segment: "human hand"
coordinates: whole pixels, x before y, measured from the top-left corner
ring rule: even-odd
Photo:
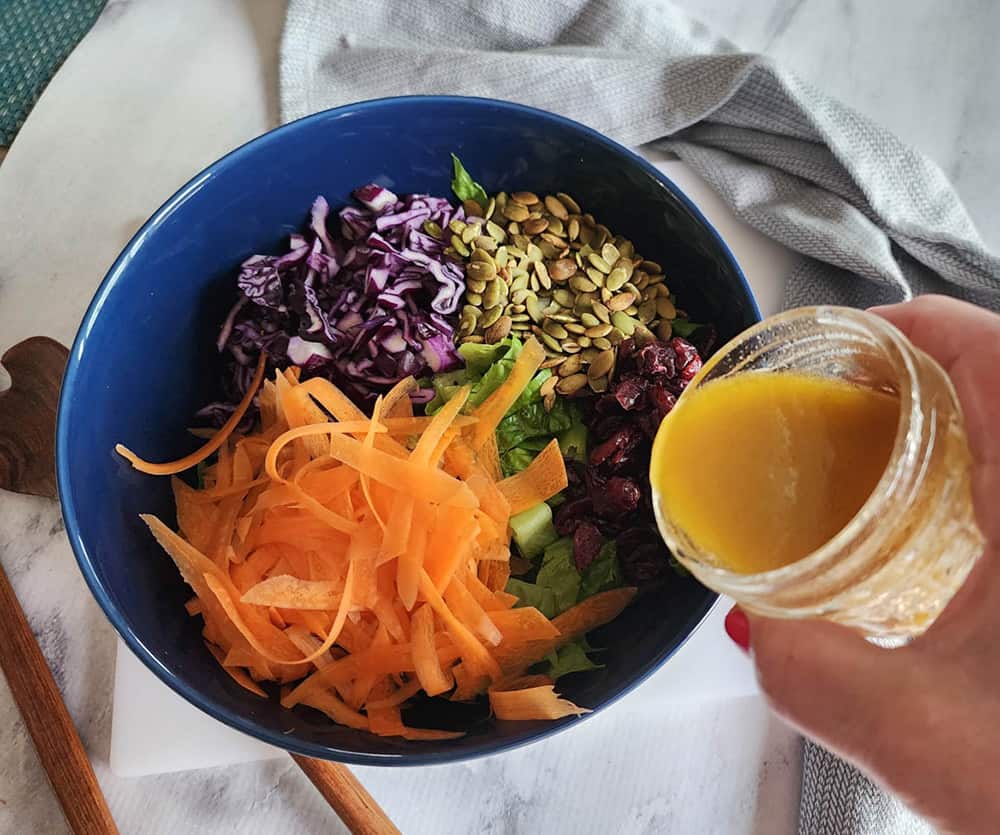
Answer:
[[[727,618],[727,630],[737,643],[749,644],[762,688],[774,709],[801,731],[857,765],[941,829],[961,833],[994,833],[1000,826],[1000,556],[1000,317],[968,304],[941,296],[924,296],[910,302],[874,309],[944,367],[954,384],[964,412],[973,461],[972,486],[976,518],[987,543],[984,554],[957,595],[928,631],[903,648],[890,650],[877,647],[849,629],[826,621],[789,621],[747,616],[737,608]]]

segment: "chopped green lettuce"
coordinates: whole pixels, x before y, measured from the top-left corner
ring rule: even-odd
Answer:
[[[555,596],[558,615],[575,605],[579,597],[581,585],[581,576],[573,561],[573,540],[569,537],[564,537],[555,541],[544,550],[542,561],[536,580],[537,585],[550,588]]]
[[[584,639],[578,639],[561,647],[546,657],[546,666],[541,671],[557,681],[561,676],[571,673],[600,669],[603,665],[596,664],[587,656],[588,647]]]
[[[514,578],[509,578],[505,589],[508,593],[516,595],[519,599],[519,606],[528,606],[536,608],[550,620],[557,615],[555,595],[552,589]]]
[[[615,541],[606,541],[602,547],[597,557],[583,572],[580,589],[580,599],[582,600],[599,592],[619,587],[622,583],[621,569],[617,555]]]
[[[692,335],[698,328],[702,327],[703,324],[691,322],[685,319],[676,319],[671,322],[673,335],[686,338]]]
[[[485,208],[488,202],[488,197],[483,187],[474,181],[457,156],[452,153],[454,175],[451,184],[452,190],[459,199],[463,201],[470,199],[475,201]]]

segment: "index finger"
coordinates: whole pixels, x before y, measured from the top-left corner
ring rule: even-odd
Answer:
[[[1000,316],[970,304],[949,297],[927,295],[902,304],[875,308],[871,310],[897,327],[919,348],[931,356],[946,370],[954,385],[964,413],[970,449],[974,460],[973,475],[973,495],[979,526],[990,541],[1000,543],[1000,515],[993,504],[1000,493]]]

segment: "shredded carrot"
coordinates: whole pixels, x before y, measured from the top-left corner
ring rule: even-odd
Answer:
[[[115,450],[130,462],[135,469],[151,475],[174,475],[196,466],[222,447],[242,420],[252,402],[263,379],[267,358],[265,354],[261,352],[256,372],[246,392],[231,416],[213,437],[199,449],[175,461],[157,464],[140,458],[121,444],[116,445]]]
[[[509,513],[514,515],[534,507],[555,495],[568,486],[568,480],[564,462],[557,440],[553,439],[524,470],[500,482],[497,486],[509,504]]]
[[[525,343],[506,379],[477,409],[474,414],[480,419],[473,430],[473,450],[480,450],[494,435],[497,426],[527,386],[545,358],[544,350],[534,337],[530,337]]]
[[[489,690],[489,697],[491,708],[498,719],[513,720],[557,719],[569,716],[577,716],[590,712],[588,709],[580,708],[568,700],[560,698],[553,685],[549,684],[516,690]]]
[[[172,479],[179,534],[151,515],[142,517],[195,594],[184,607],[204,622],[203,635],[213,655],[231,678],[258,697],[268,697],[258,681],[278,685],[283,707],[308,706],[351,728],[416,740],[446,740],[462,735],[453,731],[406,726],[400,707],[419,695],[468,700],[487,693],[498,718],[553,718],[581,712],[556,694],[547,678],[525,675],[529,667],[566,642],[618,614],[635,592],[621,589],[594,596],[551,621],[503,590],[510,572],[510,516],[564,489],[566,476],[557,445],[551,444],[520,474],[503,480],[493,431],[535,373],[541,348],[530,339],[507,380],[471,415],[461,415],[471,391],[463,387],[433,416],[413,417],[410,396],[416,382],[405,379],[379,400],[369,418],[331,382],[317,378],[304,381],[290,368],[263,382],[263,360],[245,402],[259,391],[260,430],[241,438],[228,423],[199,452],[171,464],[151,465],[124,451],[137,467],[152,474],[176,474],[218,450],[218,461],[204,465],[200,490]]]

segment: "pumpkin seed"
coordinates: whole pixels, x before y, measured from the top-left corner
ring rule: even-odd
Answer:
[[[558,373],[560,377],[567,377],[577,373],[581,370],[584,361],[580,355],[572,355],[565,360],[558,368]]]
[[[626,336],[630,336],[634,333],[636,326],[636,321],[622,311],[617,311],[612,314],[612,321],[614,325],[620,332]]]
[[[605,286],[605,275],[595,268],[593,267],[587,267],[586,273],[590,280],[599,288],[600,288]]]
[[[492,252],[496,250],[498,245],[494,239],[488,235],[481,235],[472,243],[477,247],[487,252]]]
[[[592,346],[583,350],[580,355],[583,359],[584,363],[590,365],[599,354],[600,350]]]
[[[538,196],[531,192],[527,191],[519,191],[511,194],[511,199],[525,206],[532,206],[540,202]]]
[[[609,381],[607,377],[601,377],[597,378],[588,378],[588,383],[592,391],[596,393],[602,393],[608,390],[609,385]]]
[[[548,232],[545,234],[550,234],[557,237],[557,239],[562,238],[565,234],[565,228],[562,220],[558,217],[550,217],[548,220]],[[565,244],[564,240],[562,243]]]
[[[479,323],[480,328],[484,330],[487,329],[500,319],[503,314],[503,309],[499,306],[488,307],[484,310]]]
[[[500,268],[506,267],[509,262],[510,258],[508,247],[500,245],[498,248],[494,257],[495,264]]]
[[[631,293],[623,292],[610,299],[606,304],[607,308],[613,312],[622,311],[631,306],[635,298]]]
[[[519,288],[521,289],[512,290],[510,296],[510,300],[515,305],[524,303],[527,298],[533,293],[526,288]]]
[[[670,339],[672,335],[672,322],[664,318],[659,324],[656,331],[658,339],[665,341]]]
[[[602,323],[600,321],[593,313],[584,313],[580,315],[580,320],[583,325],[588,328],[594,327]]]
[[[611,330],[612,325],[608,324],[603,323],[586,328],[585,335],[593,339],[594,338],[605,337]]]
[[[580,224],[578,218],[571,218],[568,223],[567,228],[567,236],[571,241],[575,241],[578,239],[580,232]]]
[[[496,209],[496,203],[495,199],[491,197],[489,200],[485,209],[484,218],[488,220],[493,217]]]
[[[617,243],[617,244],[621,257],[628,259],[633,258],[635,253],[634,245],[631,241],[623,240]]]
[[[480,260],[474,260],[469,262],[466,269],[467,277],[468,281],[487,281],[491,280],[496,276],[497,272],[495,265],[489,262]],[[482,250],[476,250],[476,252],[485,252]]]
[[[628,315],[632,317],[636,317],[638,313],[637,305],[633,304],[628,307],[623,311]]]
[[[674,304],[668,297],[657,297],[655,304],[657,313],[661,319],[672,319],[676,318],[676,309]]]
[[[540,366],[541,369],[550,369],[556,367],[565,361],[566,357],[562,356],[555,357],[550,357],[543,361]]]
[[[552,281],[544,262],[540,261],[534,263],[534,270],[543,289],[547,290],[551,290],[552,286]]]
[[[448,223],[448,227],[452,233],[460,235],[464,230],[466,225],[462,220],[454,219]]]
[[[513,323],[517,325],[523,325],[526,330],[530,322],[530,318],[527,314],[522,312],[523,313],[514,313],[509,315]]]
[[[528,209],[524,206],[515,202],[510,202],[504,206],[502,213],[507,219],[518,223],[522,222],[528,219],[529,215]],[[518,234],[519,229],[514,230],[509,229],[507,230]]]
[[[486,225],[487,233],[499,243],[502,243],[506,241],[507,234],[502,227],[492,221],[487,221]]]
[[[576,340],[566,340],[561,345],[561,349],[564,353],[571,354],[579,353],[582,349]]]
[[[539,262],[543,260],[543,254],[539,247],[533,243],[529,243],[525,250],[528,261],[533,262]]]
[[[589,253],[587,257],[589,263],[606,275],[612,271],[611,265],[602,256],[595,253]]]
[[[590,347],[592,342],[590,338],[585,335],[580,335],[576,337],[576,340],[582,349],[586,349]]]
[[[551,336],[556,339],[562,340],[567,338],[569,334],[565,327],[559,323],[551,319],[549,319],[544,322],[543,327],[544,331]]]
[[[422,228],[426,233],[439,240],[443,238],[444,234],[442,227],[434,221],[428,220],[423,223]]]
[[[476,201],[472,199],[466,199],[462,204],[464,210],[467,217],[474,217],[478,218],[483,216],[484,208]]]
[[[577,335],[584,335],[586,331],[586,327],[576,322],[565,323],[565,329],[570,333]]]
[[[592,346],[597,349],[604,350],[612,347],[612,343],[609,339],[604,337],[592,339]]]
[[[628,281],[629,277],[625,270],[615,267],[608,276],[605,282],[605,286],[610,290],[615,292],[621,289]]]
[[[615,326],[606,338],[613,346],[620,344],[625,338],[624,333]]]
[[[547,333],[543,332],[539,335],[545,345],[555,352],[558,353],[562,352],[562,347],[559,341]]]
[[[507,309],[507,313],[512,315],[517,314],[522,314],[526,312],[526,306],[523,304],[510,304]]]
[[[652,285],[657,285],[661,284],[665,279],[665,275],[660,274],[658,275],[650,275],[648,284]]]
[[[466,292],[466,300],[472,305],[480,306],[482,303],[483,297],[481,293],[475,292]]]
[[[564,282],[574,275],[577,271],[577,266],[573,259],[567,258],[562,258],[551,264],[549,268],[549,273],[553,280],[557,282]]]
[[[606,323],[610,323],[610,311],[602,302],[594,301],[591,306],[594,316],[601,321]]]
[[[561,220],[567,220],[569,213],[565,204],[556,196],[549,195],[544,198],[544,204],[546,208],[552,215]]]
[[[470,252],[458,234],[453,234],[450,241],[452,246],[458,254],[467,258],[470,256]]]
[[[527,312],[533,321],[540,324],[544,319],[544,315],[542,311],[542,307],[536,295],[531,295],[526,297],[525,304]]]
[[[502,315],[489,327],[485,331],[484,336],[487,343],[493,344],[507,337],[510,332],[513,323],[509,316]]]
[[[609,265],[613,265],[618,261],[621,256],[619,251],[615,245],[611,243],[607,243],[603,245],[601,252],[601,256]]]
[[[522,230],[525,234],[532,235],[536,235],[545,231],[549,227],[549,222],[544,218],[534,218],[525,222],[522,226]]]
[[[578,391],[586,385],[588,381],[587,375],[580,373],[575,374],[561,378],[556,386],[556,390],[561,394],[566,395],[570,395]]]
[[[609,349],[601,352],[596,359],[592,361],[587,373],[592,378],[602,377],[608,374],[614,366],[616,354],[614,350]]]
[[[467,343],[481,344],[485,341],[483,336],[478,334],[467,336],[464,341]]]
[[[571,197],[567,194],[559,191],[556,196],[569,213],[578,215],[581,214],[581,209],[578,203]]]
[[[488,284],[486,289],[482,295],[482,303],[485,308],[493,308],[499,305],[501,296],[499,287],[502,283],[495,279]]]
[[[650,274],[661,274],[663,271],[661,266],[655,262],[647,260],[643,260],[639,265],[641,269]]]
[[[539,395],[543,398],[551,394],[555,391],[556,386],[559,381],[559,377],[555,376],[552,376],[545,380],[538,390]]]
[[[638,315],[639,319],[644,325],[648,325],[656,317],[657,311],[657,306],[655,301],[646,301],[639,305],[638,310]]]
[[[635,330],[633,336],[637,344],[641,347],[653,342],[656,338],[652,332],[643,323],[636,323]]]
[[[576,273],[569,281],[570,286],[580,292],[591,292],[597,290],[597,286],[587,278]]]

